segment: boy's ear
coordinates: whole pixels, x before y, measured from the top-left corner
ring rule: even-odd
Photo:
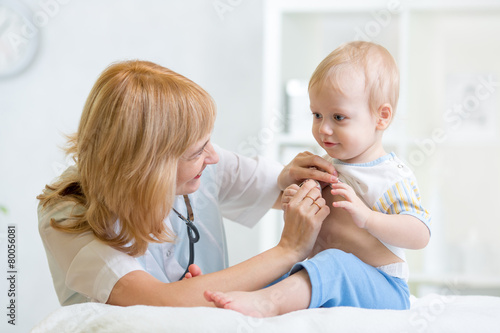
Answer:
[[[393,114],[393,110],[391,105],[388,103],[384,103],[386,104],[381,105],[377,111],[377,123],[376,128],[379,130],[383,130],[387,129],[387,128],[391,122]]]

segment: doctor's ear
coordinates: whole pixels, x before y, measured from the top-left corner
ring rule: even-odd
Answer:
[[[379,130],[384,130],[388,127],[392,120],[393,112],[392,106],[388,103],[384,103],[386,104],[381,105],[377,111],[377,123],[376,128]]]

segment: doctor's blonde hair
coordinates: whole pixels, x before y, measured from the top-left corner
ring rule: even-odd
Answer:
[[[147,61],[126,61],[110,65],[100,76],[91,91],[84,107],[77,133],[70,137],[67,151],[75,160],[77,168],[69,169],[54,184],[48,185],[38,198],[43,208],[61,200],[72,200],[83,207],[83,213],[75,215],[63,221],[51,220],[51,226],[58,230],[72,233],[93,232],[98,239],[119,250],[133,256],[142,255],[147,249],[149,242],[173,241],[174,234],[165,226],[164,221],[172,207],[176,192],[177,163],[185,151],[195,143],[210,134],[214,124],[216,113],[215,103],[207,92],[190,80],[168,69]]]
[[[344,75],[359,72],[364,76],[365,84],[365,90],[368,95],[368,102],[371,111],[375,113],[382,104],[387,103],[391,105],[394,115],[398,104],[400,79],[399,70],[395,60],[388,50],[382,46],[374,43],[362,41],[353,41],[340,46],[329,54],[316,68],[309,82],[309,90],[317,85],[321,86],[326,83],[330,84],[332,89],[342,92],[342,79]]]

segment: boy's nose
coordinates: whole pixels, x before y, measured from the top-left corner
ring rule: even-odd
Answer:
[[[333,130],[331,126],[326,122],[322,122],[322,123],[319,128],[319,131],[321,134],[330,135],[333,133]]]

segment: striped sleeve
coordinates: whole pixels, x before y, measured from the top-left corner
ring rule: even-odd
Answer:
[[[431,216],[427,210],[422,207],[420,194],[418,188],[413,180],[409,179],[403,179],[391,186],[375,203],[372,209],[387,214],[405,214],[413,216],[419,219],[427,225],[429,228],[431,224]]]

